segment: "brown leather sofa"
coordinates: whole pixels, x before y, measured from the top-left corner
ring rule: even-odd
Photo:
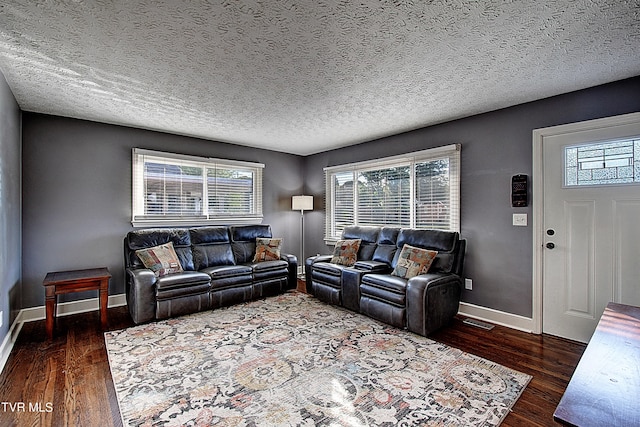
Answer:
[[[220,226],[164,229],[160,228],[135,230],[128,233],[124,240],[125,276],[127,303],[133,321],[137,324],[229,305],[277,294],[296,287],[297,269],[297,257],[282,253],[279,260],[253,262],[256,246],[256,238],[272,238],[270,225],[249,225],[244,226]],[[171,242],[184,271],[158,277],[149,269],[145,268],[135,251]]]
[[[350,226],[344,229],[341,239],[357,239],[361,240],[356,263],[350,267],[330,262],[332,255],[322,255],[308,258],[305,262],[307,292],[328,303],[341,306],[384,322],[425,336],[449,323],[458,311],[462,286],[462,275],[466,241],[459,238],[459,233],[435,230],[424,230],[390,227],[372,227]],[[400,253],[405,244],[420,248],[434,250],[438,253],[427,273],[407,279],[390,274],[397,265]]]

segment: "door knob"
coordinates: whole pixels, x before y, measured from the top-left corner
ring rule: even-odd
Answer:
[[[546,248],[550,249],[554,249],[555,248],[555,244],[551,242],[549,242],[546,244]]]

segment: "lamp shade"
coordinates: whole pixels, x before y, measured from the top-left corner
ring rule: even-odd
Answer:
[[[313,196],[307,196],[301,195],[299,196],[292,196],[292,210],[298,210],[302,211],[309,210],[313,210]]]

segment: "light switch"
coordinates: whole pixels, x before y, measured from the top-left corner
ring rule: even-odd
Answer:
[[[513,226],[527,226],[527,214],[518,214],[514,213],[513,216]]]

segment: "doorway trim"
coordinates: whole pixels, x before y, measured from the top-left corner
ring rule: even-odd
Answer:
[[[533,162],[532,169],[533,173],[532,184],[533,222],[533,270],[532,281],[533,285],[532,300],[532,333],[542,334],[543,320],[543,267],[544,229],[543,230],[544,195],[543,144],[544,138],[554,136],[577,132],[601,129],[640,122],[640,112],[627,114],[567,124],[533,130]]]

